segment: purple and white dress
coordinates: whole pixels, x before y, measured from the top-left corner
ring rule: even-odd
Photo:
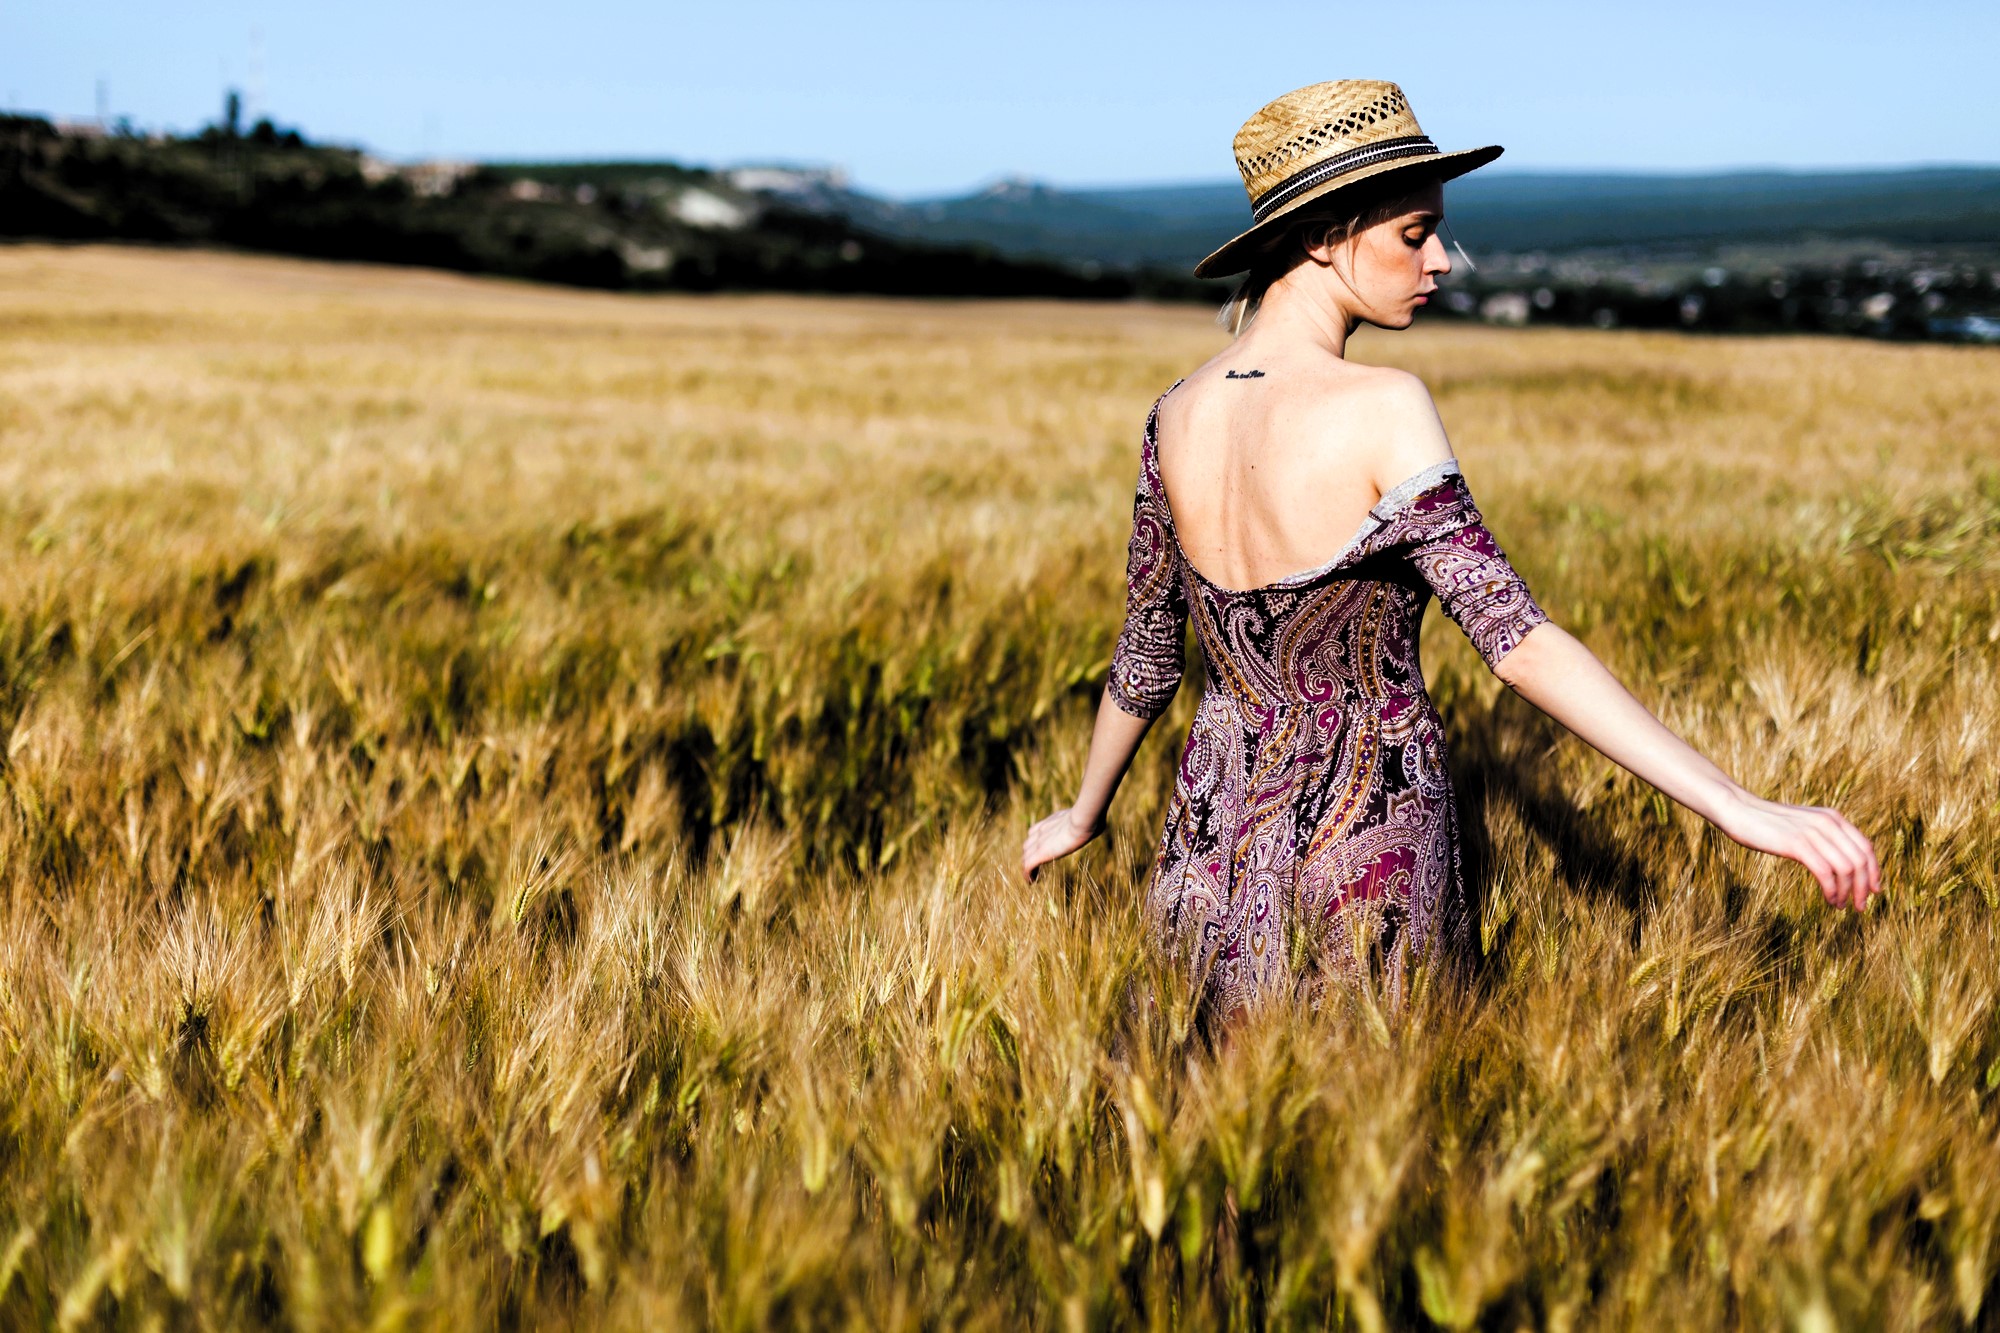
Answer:
[[[1325,564],[1249,591],[1221,588],[1197,573],[1181,550],[1157,465],[1156,426],[1163,394],[1147,417],[1128,556],[1126,617],[1113,654],[1108,692],[1123,711],[1149,720],[1165,710],[1183,678],[1183,634],[1191,608],[1207,681],[1184,747],[1144,901],[1149,931],[1187,968],[1202,1000],[1223,1018],[1257,997],[1300,990],[1316,1000],[1328,976],[1352,972],[1378,951],[1385,984],[1400,989],[1412,963],[1443,941],[1456,951],[1468,944],[1470,927],[1443,726],[1420,673],[1418,631],[1433,592],[1490,669],[1546,616],[1485,525],[1454,459],[1436,463],[1383,495],[1346,547]]]

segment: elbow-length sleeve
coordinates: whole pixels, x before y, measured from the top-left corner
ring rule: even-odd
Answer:
[[[1133,717],[1150,720],[1164,712],[1181,683],[1184,669],[1184,637],[1187,614],[1186,594],[1167,514],[1142,464],[1127,555],[1125,619],[1114,648],[1107,688],[1115,704]]]
[[[1497,670],[1499,662],[1537,625],[1549,619],[1484,522],[1461,475],[1451,475],[1446,482],[1417,497],[1408,516],[1414,530],[1408,559],[1438,598],[1446,615],[1460,628],[1490,670]]]

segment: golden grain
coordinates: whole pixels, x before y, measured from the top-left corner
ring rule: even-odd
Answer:
[[[1828,912],[1803,870],[1738,849],[1532,712],[1433,616],[1426,671],[1449,726],[1486,961],[1468,985],[1432,979],[1400,1010],[1361,988],[1313,1013],[1271,1012],[1216,1055],[1140,938],[1136,903],[1176,756],[1156,737],[1125,784],[1107,841],[1025,886],[1011,869],[1025,824],[1073,792],[1116,622],[1139,427],[1151,398],[1218,345],[1201,312],[1131,306],[592,295],[416,272],[123,249],[0,249],[1,1034],[16,1073],[0,1085],[0,1309],[9,1325],[761,1327],[1941,1327],[1992,1320],[2000,1290],[2000,1062],[1995,673],[2000,653],[2000,357],[1974,348],[1445,328],[1356,343],[1430,381],[1486,513],[1541,600],[1673,726],[1758,791],[1843,808],[1878,842],[1889,894],[1861,921]],[[1186,727],[1193,680],[1162,729]]]

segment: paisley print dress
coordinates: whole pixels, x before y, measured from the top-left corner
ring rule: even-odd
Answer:
[[[1385,493],[1345,548],[1324,564],[1252,590],[1223,589],[1196,572],[1180,547],[1157,464],[1156,429],[1162,395],[1146,419],[1128,557],[1126,617],[1114,650],[1108,690],[1117,707],[1146,720],[1164,712],[1182,680],[1184,629],[1191,614],[1207,673],[1146,887],[1145,914],[1151,934],[1185,966],[1201,1000],[1221,1017],[1274,992],[1302,992],[1316,1002],[1329,978],[1379,968],[1386,987],[1400,994],[1412,964],[1440,943],[1457,953],[1469,943],[1470,927],[1443,729],[1419,669],[1419,628],[1432,594],[1491,669],[1545,616],[1485,525],[1454,459],[1443,460]]]

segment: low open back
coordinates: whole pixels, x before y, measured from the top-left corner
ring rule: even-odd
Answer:
[[[1178,557],[1191,576],[1215,590],[1241,596],[1265,590],[1301,586],[1333,572],[1363,548],[1368,536],[1388,523],[1398,509],[1429,488],[1460,472],[1457,458],[1446,458],[1419,471],[1387,491],[1369,510],[1352,537],[1332,557],[1318,565],[1248,589],[1228,589],[1200,572],[1186,553],[1174,521],[1165,483],[1158,465],[1158,416],[1164,401],[1185,381],[1177,380],[1156,403],[1149,414],[1142,440],[1142,462],[1157,496]]]
[[[1146,419],[1128,557],[1126,618],[1115,647],[1108,690],[1115,704],[1138,718],[1163,713],[1182,681],[1185,625],[1192,616],[1207,673],[1146,890],[1146,915],[1155,937],[1187,965],[1205,1000],[1225,1015],[1263,994],[1302,985],[1315,994],[1328,975],[1357,965],[1370,939],[1380,943],[1387,981],[1400,985],[1409,963],[1443,937],[1462,945],[1470,939],[1454,805],[1441,722],[1421,679],[1417,636],[1433,593],[1491,669],[1545,616],[1485,526],[1454,458],[1433,465],[1381,496],[1351,540],[1325,563],[1253,589],[1224,589],[1196,571],[1182,549],[1157,466],[1157,421],[1163,393]]]

